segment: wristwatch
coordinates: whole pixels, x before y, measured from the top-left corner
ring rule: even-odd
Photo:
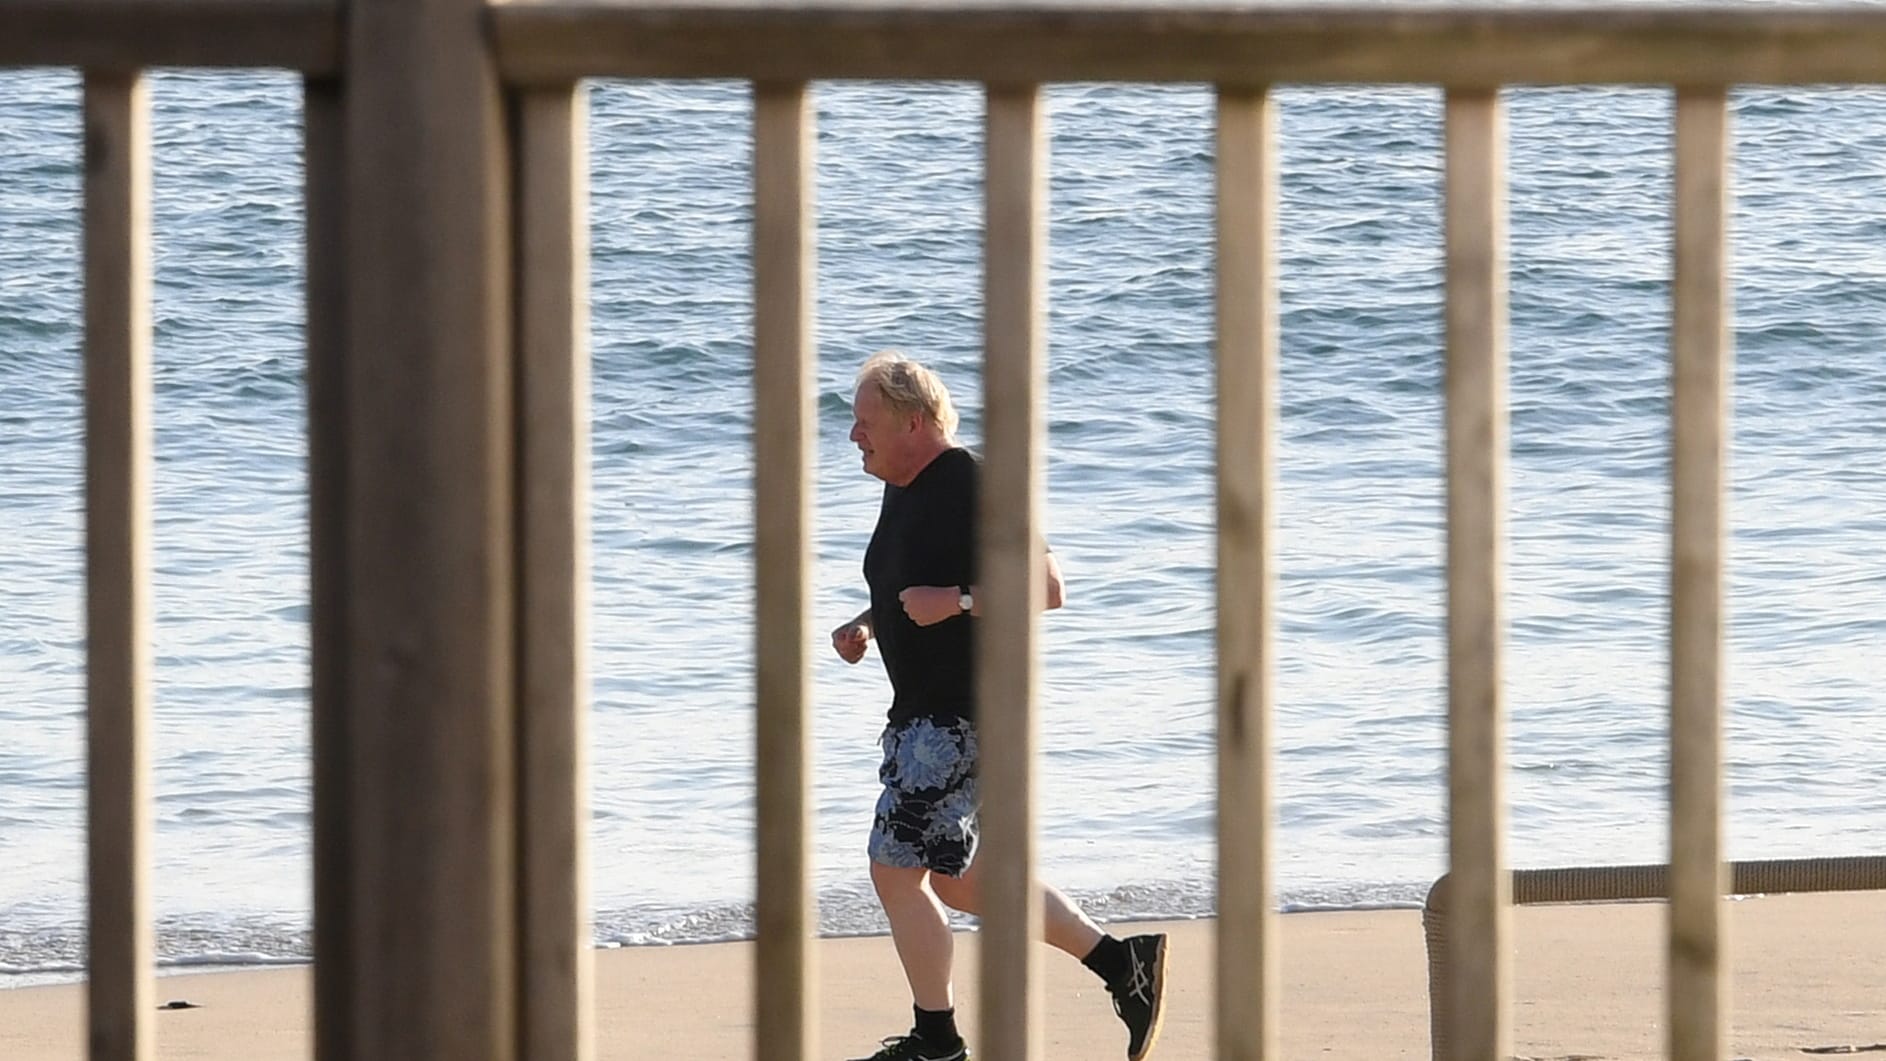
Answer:
[[[967,585],[960,585],[958,603],[959,613],[970,613],[974,606],[973,597]]]

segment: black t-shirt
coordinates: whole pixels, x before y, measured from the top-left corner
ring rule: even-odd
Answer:
[[[923,716],[942,719],[974,717],[974,627],[972,617],[960,613],[928,627],[920,627],[907,616],[898,595],[910,586],[968,586],[976,581],[978,460],[965,449],[952,448],[937,456],[905,488],[886,484],[878,522],[864,559],[864,573],[870,588],[872,628],[895,694],[888,716],[894,724]]]

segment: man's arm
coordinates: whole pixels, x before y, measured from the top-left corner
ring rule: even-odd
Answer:
[[[1044,555],[1044,610],[1053,610],[1061,608],[1065,601],[1065,585],[1056,555],[1047,551]],[[970,614],[979,617],[981,597],[975,586],[971,586],[972,606]]]
[[[909,587],[900,593],[899,598],[911,620],[920,626],[928,626],[960,614],[959,587],[926,587]],[[1044,553],[1045,564],[1044,609],[1051,610],[1062,607],[1065,600],[1065,586],[1057,560],[1052,552]],[[968,587],[972,597],[971,616],[981,616],[981,594],[975,585]]]

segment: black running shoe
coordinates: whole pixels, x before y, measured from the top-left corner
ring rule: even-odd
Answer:
[[[1129,1032],[1127,1055],[1129,1061],[1141,1061],[1149,1055],[1156,1041],[1162,1023],[1168,938],[1163,934],[1131,936],[1123,942],[1127,950],[1127,970],[1124,979],[1108,985],[1116,1012]]]
[[[913,1034],[883,1039],[880,1050],[862,1061],[970,1061],[971,1055],[966,1046],[959,1040],[955,1046],[946,1048],[939,1047]]]

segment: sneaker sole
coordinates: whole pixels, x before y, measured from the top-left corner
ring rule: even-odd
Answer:
[[[1145,1041],[1137,1053],[1129,1054],[1129,1061],[1144,1061],[1152,1052],[1157,1042],[1163,1020],[1164,994],[1164,978],[1166,970],[1169,939],[1161,938],[1154,958],[1152,975],[1153,1005]]]

